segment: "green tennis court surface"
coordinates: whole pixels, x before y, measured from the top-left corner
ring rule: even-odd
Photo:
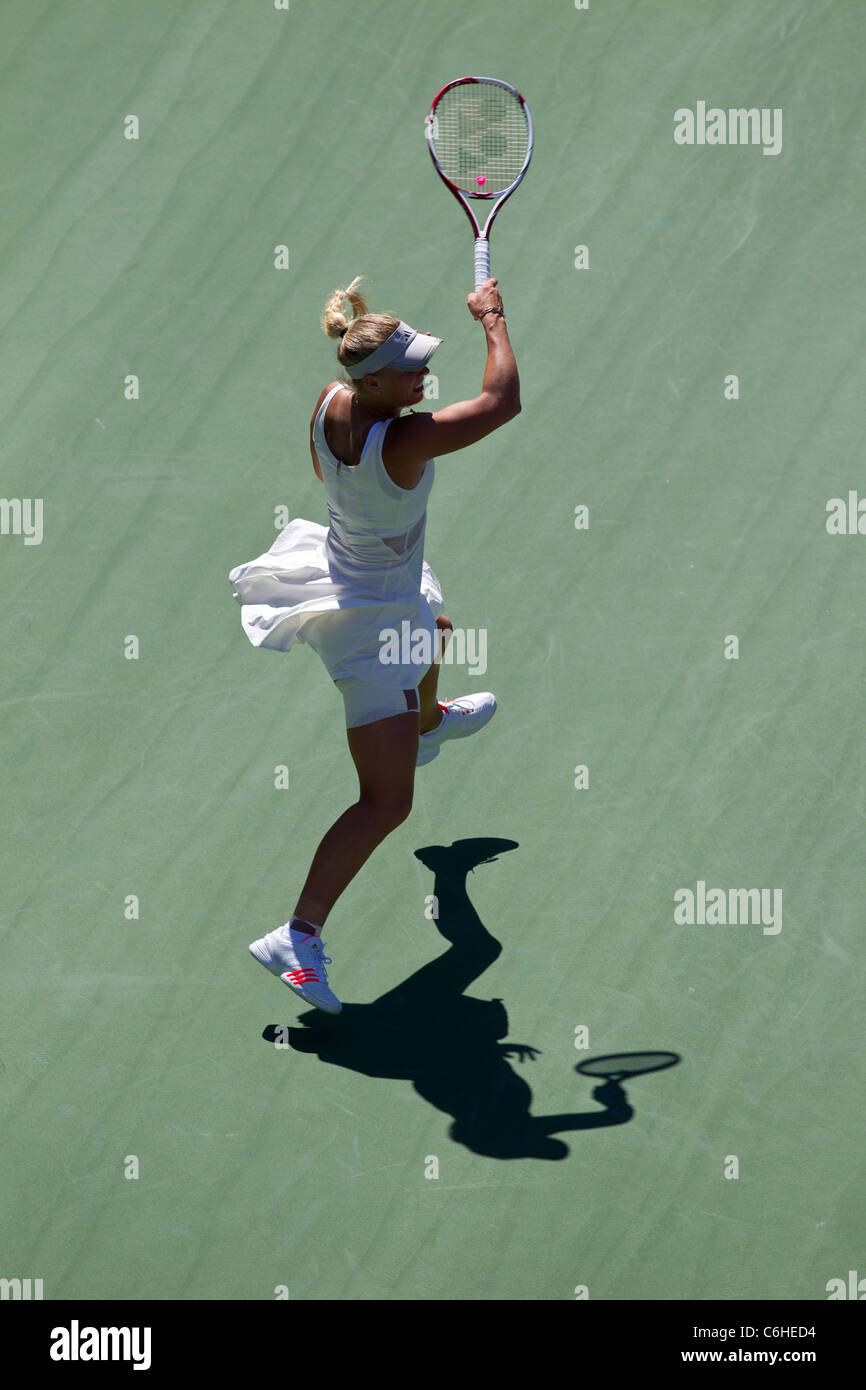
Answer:
[[[0,317],[3,827],[2,1279],[42,1279],[45,1299],[270,1300],[826,1300],[829,1282],[866,1269],[863,1204],[863,535],[857,529],[862,462],[864,6],[851,3],[516,3],[211,3],[34,3],[0,7],[3,147]],[[455,626],[485,638],[487,669],[444,668],[442,695],[494,690],[502,706],[488,729],[419,770],[414,813],[376,853],[333,912],[324,935],[344,1013],[331,1029],[250,959],[247,942],[287,920],[320,836],[355,795],[339,697],[312,651],[256,652],[245,639],[226,575],[296,516],[327,520],[307,443],[308,416],[335,363],[317,320],[329,291],[362,273],[371,303],[445,339],[433,362],[441,404],[478,392],[483,336],[467,312],[473,245],[465,217],[435,175],[423,141],[424,114],[443,83],[470,72],[507,79],[528,98],[537,130],[532,168],[494,227],[491,250],[521,371],[523,413],[497,435],[438,464],[426,548]],[[676,1065],[610,1084],[575,1068],[595,1056],[674,1052]],[[757,141],[719,143],[715,110],[754,109]],[[827,531],[831,499],[850,500],[853,534]]]

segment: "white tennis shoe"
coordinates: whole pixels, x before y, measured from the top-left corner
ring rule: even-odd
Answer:
[[[438,754],[443,743],[451,739],[467,737],[486,725],[496,712],[497,704],[495,696],[487,691],[446,702],[438,702],[444,715],[437,728],[419,736],[419,749],[416,766],[420,767],[433,760]]]
[[[325,966],[332,963],[331,958],[325,956],[321,939],[313,935],[306,937],[285,924],[249,945],[250,953],[270,971],[276,975],[306,1002],[329,1014],[338,1014],[342,1009],[342,1004],[329,987]]]

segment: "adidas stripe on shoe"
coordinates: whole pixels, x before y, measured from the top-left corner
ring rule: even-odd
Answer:
[[[249,945],[250,953],[272,973],[276,975],[291,989],[308,1003],[330,1014],[338,1014],[342,1009],[342,1004],[330,988],[325,967],[333,962],[324,953],[323,944],[320,938],[295,931],[286,924]]]

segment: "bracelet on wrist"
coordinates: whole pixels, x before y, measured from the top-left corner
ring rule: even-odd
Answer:
[[[478,316],[480,321],[486,314],[493,313],[505,319],[504,309],[500,307],[492,306],[481,312]]]

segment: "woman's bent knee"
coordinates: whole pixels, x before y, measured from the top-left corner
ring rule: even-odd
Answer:
[[[410,789],[404,792],[392,792],[386,795],[380,793],[361,795],[359,802],[366,808],[368,815],[384,829],[390,832],[405,821],[411,812],[413,801],[412,791]]]

